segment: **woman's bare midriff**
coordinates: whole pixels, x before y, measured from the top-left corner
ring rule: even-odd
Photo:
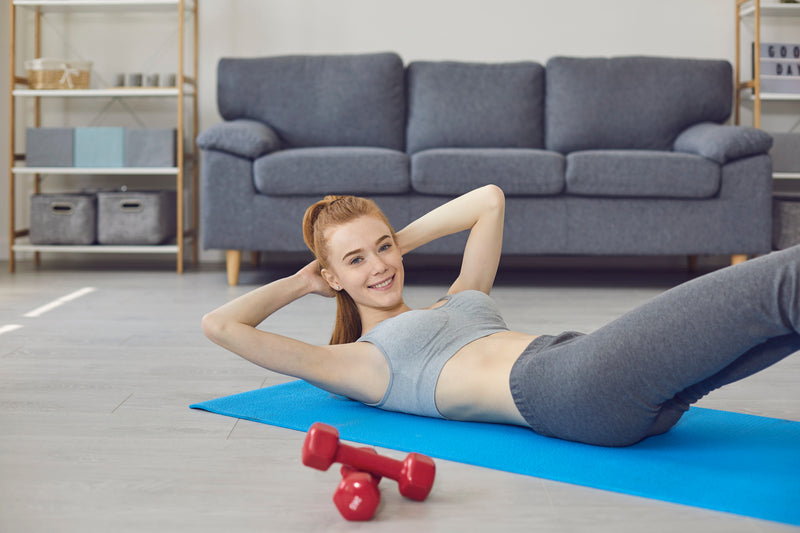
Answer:
[[[435,402],[440,413],[447,418],[456,420],[527,425],[515,406],[510,390],[509,379],[511,368],[520,355],[536,336],[516,332],[508,331],[494,334],[476,340],[461,348],[445,365],[440,374],[435,393]]]

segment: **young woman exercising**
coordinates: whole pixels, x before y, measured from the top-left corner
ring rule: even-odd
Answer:
[[[625,446],[668,431],[691,405],[713,389],[755,373],[800,349],[800,246],[705,275],[668,291],[591,334],[570,333],[537,336],[509,331],[489,295],[500,259],[505,205],[501,189],[487,185],[442,205],[395,233],[383,213],[369,200],[348,196],[328,197],[308,208],[303,221],[304,238],[317,259],[291,276],[267,284],[220,307],[203,318],[203,331],[212,341],[269,370],[300,378],[324,389],[379,408],[432,417],[521,425],[547,436],[605,446]],[[432,240],[469,229],[460,273],[444,297],[423,310],[412,310],[403,302],[404,254]],[[338,299],[336,323],[330,345],[316,346],[255,328],[273,312],[311,293]]]

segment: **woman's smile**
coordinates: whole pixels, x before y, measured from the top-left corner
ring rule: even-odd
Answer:
[[[393,283],[395,275],[393,275],[389,278],[385,280],[373,285],[367,286],[371,289],[378,290],[383,290],[389,288]]]

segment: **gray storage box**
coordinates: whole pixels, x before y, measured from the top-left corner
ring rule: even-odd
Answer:
[[[60,244],[89,245],[95,243],[96,231],[96,199],[94,195],[84,194],[41,194],[31,196],[30,232],[29,237],[32,244]]]
[[[26,165],[30,167],[73,167],[74,132],[73,128],[26,128]]]
[[[800,244],[800,193],[783,193],[774,195],[773,204],[773,248],[777,250],[788,248],[795,245]]]
[[[124,163],[126,167],[176,167],[176,147],[177,129],[172,129],[125,129],[125,138]]]
[[[770,154],[772,160],[773,172],[800,172],[800,133],[781,133],[769,132],[773,139],[773,145]]]
[[[156,245],[174,237],[176,232],[176,191],[149,191],[145,192],[98,192],[98,229],[97,236],[99,244],[134,245]]]

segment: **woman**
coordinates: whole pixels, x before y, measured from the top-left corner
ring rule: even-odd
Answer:
[[[317,259],[293,275],[259,288],[204,316],[202,329],[212,341],[269,370],[300,378],[324,389],[384,409],[457,420],[514,424],[529,427],[540,434],[597,445],[626,446],[670,429],[691,404],[715,388],[750,375],[800,349],[799,247],[773,254],[699,278],[667,292],[591,334],[568,333],[538,336],[509,331],[489,296],[500,258],[505,204],[501,189],[488,185],[446,203],[395,233],[383,213],[369,200],[349,196],[329,197],[308,208],[303,221],[304,237]],[[423,310],[412,310],[403,302],[404,254],[435,239],[469,229],[460,272],[445,297]],[[300,297],[311,294],[338,298],[336,326],[329,346],[315,346],[255,328],[271,314]]]

